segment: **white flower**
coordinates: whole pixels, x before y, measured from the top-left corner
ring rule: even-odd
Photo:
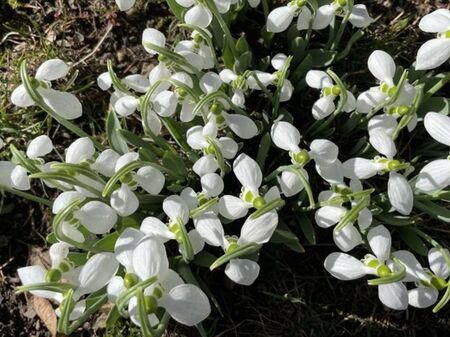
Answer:
[[[375,256],[367,254],[363,262],[345,253],[332,253],[325,260],[324,265],[327,271],[335,277],[341,280],[353,280],[368,275],[377,275],[381,277],[389,275],[395,271],[395,265],[390,261],[391,247],[391,236],[388,230],[384,226],[380,225],[370,230],[367,236],[367,239],[371,249]],[[388,307],[397,310],[405,310],[408,305],[408,290],[402,282],[396,282],[392,283],[378,285],[378,295],[381,302]]]
[[[91,233],[98,234],[104,234],[110,231],[117,221],[117,215],[115,211],[108,205],[98,200],[94,200],[87,203],[74,213],[74,217],[78,219],[82,225],[88,229]]]
[[[330,77],[326,72],[318,70],[310,70],[306,75],[306,82],[310,87],[322,90],[321,91],[321,98],[314,103],[312,109],[313,118],[319,120],[327,117],[335,111],[336,107],[334,102],[335,98],[342,95],[341,88],[337,85],[335,85]],[[347,90],[347,101],[343,108],[344,112],[350,112],[354,110],[356,106],[356,101],[352,93]]]
[[[95,152],[95,148],[92,141],[87,137],[82,137],[71,143],[66,152],[65,159],[66,163],[74,164],[78,164],[86,160],[90,160],[93,156]]]
[[[127,184],[123,183],[120,188],[113,191],[110,198],[110,202],[111,206],[120,216],[125,217],[130,215],[137,211],[139,205],[139,201],[134,192],[130,188]]]
[[[164,34],[157,30],[152,28],[148,28],[143,31],[142,38],[142,43],[144,47],[145,50],[151,55],[158,54],[157,52],[146,46],[146,43],[150,43],[159,47],[164,48],[165,46],[166,39],[164,35]]]
[[[426,70],[433,69],[441,65],[449,59],[450,55],[450,10],[446,9],[439,9],[423,17],[419,23],[419,28],[423,31],[437,34],[436,38],[428,41],[422,45],[418,51],[415,69],[418,70]]]
[[[80,102],[73,94],[52,89],[50,82],[66,76],[69,69],[67,65],[60,59],[52,59],[44,62],[36,71],[35,79],[39,81],[39,85],[37,88],[38,93],[42,96],[44,103],[50,107],[58,115],[68,120],[75,119],[82,115],[82,106]],[[26,91],[25,87],[22,83],[11,93],[11,103],[20,107],[28,107],[36,104]]]
[[[33,139],[29,144],[27,148],[26,155],[31,159],[36,159],[40,157],[42,157],[49,153],[53,150],[53,144],[50,138],[46,135],[42,135]]]

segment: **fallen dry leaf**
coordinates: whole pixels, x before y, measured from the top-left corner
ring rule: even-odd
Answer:
[[[47,328],[54,337],[57,335],[57,319],[56,314],[50,302],[43,298],[32,296],[30,300],[33,309],[39,317],[44,323]]]

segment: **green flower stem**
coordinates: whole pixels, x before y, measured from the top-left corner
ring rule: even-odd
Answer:
[[[158,277],[159,276],[154,276],[144,281],[140,282],[128,289],[117,298],[116,302],[117,308],[121,314],[121,315],[126,317],[127,315],[125,308],[132,297],[134,297],[138,288],[141,287],[144,289],[148,287],[157,281]]]
[[[443,76],[442,77],[441,80],[428,90],[425,95],[425,99],[427,99],[431,97],[432,96],[450,81],[450,72],[446,72],[446,73],[438,74]]]
[[[281,91],[289,69],[290,64],[293,58],[293,56],[292,55],[287,57],[282,68],[279,73],[279,76],[277,80],[277,88],[274,97],[272,101],[273,106],[272,113],[272,118],[276,118],[278,116],[278,112],[280,104]]]
[[[227,42],[226,44],[229,48],[234,60],[236,60],[238,56],[233,38],[227,24],[224,20],[222,16],[217,9],[216,5],[215,4],[212,0],[205,0],[205,3],[208,8],[216,19],[220,26],[225,36],[225,38]]]
[[[206,139],[209,145],[213,148],[215,157],[218,163],[219,168],[221,177],[224,177],[226,172],[225,167],[225,160],[223,156],[222,152],[220,148],[214,140],[209,137],[206,138]]]
[[[261,245],[254,243],[250,243],[243,246],[237,248],[237,249],[230,253],[226,253],[220,257],[211,264],[210,269],[211,271],[219,267],[233,259],[241,257],[250,255],[258,251],[261,247]]]
[[[348,211],[346,213],[344,216],[339,222],[334,229],[335,233],[339,233],[344,227],[353,222],[356,220],[361,210],[368,206],[368,205],[370,201],[370,196],[365,196],[353,207]]]
[[[15,188],[8,187],[4,185],[0,185],[0,190],[3,190],[16,195],[23,198],[36,202],[49,207],[52,207],[53,203],[53,202],[47,199],[40,197],[34,195],[30,193],[14,189]]]
[[[199,72],[197,68],[196,68],[192,65],[182,56],[176,53],[171,51],[164,47],[161,47],[151,43],[145,41],[144,46],[146,47],[157,52],[157,53],[166,57],[173,62],[177,64],[182,67],[189,69],[192,72],[197,75],[199,75]]]
[[[135,95],[131,93],[126,85],[120,80],[116,74],[113,69],[112,62],[111,60],[107,60],[107,69],[111,79],[113,85],[115,89],[121,92],[131,96],[136,97]]]
[[[182,252],[183,258],[186,263],[193,260],[194,258],[194,252],[193,247],[191,242],[185,225],[181,218],[177,218],[177,224],[180,230],[181,238],[180,236],[181,242],[178,243],[182,245]],[[178,238],[177,236],[177,240],[178,242]]]
[[[351,14],[351,9],[349,10],[347,9],[344,17],[339,26],[339,28],[332,44],[330,49],[332,50],[336,50],[337,49],[342,38],[342,36],[344,32],[348,22],[349,18]]]
[[[205,213],[209,208],[218,203],[219,199],[220,198],[216,197],[209,200],[200,206],[190,211],[189,215],[191,218],[195,218]]]
[[[136,291],[137,302],[138,306],[138,311],[140,326],[142,334],[143,337],[155,337],[154,331],[151,327],[148,317],[145,306],[145,300],[144,296],[143,289],[142,287],[138,287]]]
[[[65,294],[64,299],[60,306],[61,311],[57,326],[57,331],[67,335],[69,334],[69,318],[75,304],[73,298],[74,291],[75,290],[71,289]]]
[[[32,82],[30,78],[27,73],[27,65],[26,60],[23,60],[20,65],[20,74],[22,82],[25,88],[27,93],[39,107],[45,111],[54,119],[59,123],[75,134],[80,137],[87,137],[91,139],[95,147],[100,151],[104,149],[103,145],[80,128],[71,122],[60,116],[45,103],[42,97],[37,90],[33,87]]]
[[[79,327],[88,319],[90,318],[92,314],[96,312],[108,301],[108,297],[107,294],[103,294],[103,295],[96,297],[97,299],[93,304],[88,307],[86,311],[82,314],[82,316],[75,320],[71,323],[68,330],[68,334],[72,334]]]
[[[37,283],[20,286],[16,288],[16,294],[38,290],[49,291],[61,293],[65,293],[70,290],[75,288],[77,287],[73,285],[68,283],[52,282],[43,282],[41,283]]]
[[[159,337],[163,335],[168,325],[170,318],[170,316],[168,312],[166,312],[168,311],[164,312],[163,316],[160,321],[160,322],[155,330],[154,328],[155,336],[158,337]]]
[[[301,168],[295,168],[291,166],[291,167],[286,170],[291,172],[297,175],[297,176],[302,183],[307,194],[308,198],[309,204],[308,208],[312,210],[315,206],[314,195],[308,180],[306,176],[303,172]]]
[[[430,195],[429,194],[417,195],[415,197],[416,200],[450,200],[450,191],[446,190],[441,190],[443,191],[440,191]]]
[[[255,219],[261,216],[266,213],[270,212],[270,211],[278,209],[284,206],[285,202],[285,201],[280,198],[278,198],[266,204],[262,207],[251,214],[250,217],[251,219]]]

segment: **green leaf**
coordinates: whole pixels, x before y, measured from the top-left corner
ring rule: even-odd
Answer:
[[[117,322],[120,317],[121,317],[120,314],[119,310],[118,310],[116,305],[114,305],[108,314],[106,321],[106,323],[105,323],[107,328],[113,328]]]
[[[271,144],[271,138],[269,132],[266,132],[262,137],[259,145],[256,160],[259,166],[264,173],[264,171],[265,161],[267,157]]]
[[[184,179],[187,175],[187,170],[184,162],[179,155],[177,155],[169,151],[165,151],[165,152],[162,159],[163,166],[165,166],[171,169],[174,174],[178,177],[176,178],[185,180]]]
[[[146,141],[140,136],[139,136],[134,133],[127,130],[121,129],[122,130],[118,130],[118,132],[123,139],[129,144],[138,148],[143,148],[151,153],[151,156],[154,158],[159,157],[163,155],[163,151],[150,142]]]
[[[178,20],[178,21],[183,22],[183,14],[184,8],[177,3],[176,0],[166,0],[167,4],[168,4],[170,9],[175,16]]]
[[[376,219],[380,221],[382,223],[395,226],[407,226],[416,224],[419,220],[416,218],[396,215],[390,214],[380,214],[376,216]]]
[[[209,267],[217,258],[216,256],[210,253],[205,251],[201,251],[196,255],[194,261],[193,259],[193,263],[199,266],[209,268]]]
[[[250,48],[246,39],[244,35],[241,35],[237,41],[236,42],[236,51],[238,56],[240,56],[245,53],[248,52],[250,52]]]
[[[430,112],[430,111],[439,113],[445,115],[449,115],[450,111],[450,99],[442,97],[431,97],[423,102],[420,106],[417,112],[418,117],[424,117],[426,113]]]
[[[443,221],[447,223],[450,223],[450,210],[447,209],[436,204],[431,201],[427,201],[423,200],[424,201],[416,201],[414,202],[414,206],[424,212],[431,216],[433,218]]]
[[[84,265],[87,261],[88,259],[88,255],[87,253],[75,252],[69,252],[67,257],[69,261],[70,261],[76,266],[80,266]]]
[[[291,231],[286,227],[282,229],[278,228],[277,228],[274,233],[270,240],[270,242],[275,243],[280,243],[285,245],[295,252],[301,253],[305,252],[305,251],[304,247],[300,244],[298,237]]]
[[[115,112],[109,109],[106,120],[106,131],[109,143],[114,150],[119,153],[123,154],[128,152],[128,147],[125,141],[120,135],[118,131],[121,130],[120,123],[117,116]]]
[[[306,44],[305,40],[301,37],[296,36],[293,40],[289,40],[289,48],[291,51],[291,53],[294,57],[293,62],[294,60],[294,64],[298,64],[304,57],[305,56]]]
[[[311,244],[316,244],[316,233],[313,225],[309,218],[305,215],[303,214],[299,214],[295,217],[297,217],[300,228],[305,236],[306,240]]]
[[[322,49],[313,49],[309,51],[309,55],[311,56],[312,64],[313,67],[326,67],[332,64],[335,58],[336,58],[337,52],[335,51],[326,50]]]
[[[423,256],[427,256],[428,254],[428,249],[427,247],[423,241],[415,232],[410,229],[406,227],[402,228],[398,228],[398,232],[402,240],[406,243],[408,247],[418,254]]]
[[[94,249],[99,251],[108,252],[114,252],[114,247],[117,240],[120,234],[116,231],[105,236],[101,239],[96,242],[92,247]]]

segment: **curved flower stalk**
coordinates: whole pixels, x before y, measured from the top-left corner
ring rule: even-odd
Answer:
[[[59,59],[52,59],[46,61],[38,67],[34,78],[32,81],[32,85],[42,97],[43,102],[53,110],[57,114],[64,119],[69,120],[76,119],[82,115],[82,105],[75,95],[65,92],[56,90],[51,88],[51,82],[65,77],[69,71],[68,65]],[[24,84],[21,84],[15,89],[11,95],[11,102],[15,105],[21,107],[27,107],[35,105],[36,103],[26,90]]]
[[[245,154],[241,154],[233,161],[233,171],[236,177],[242,185],[240,196],[226,195],[222,196],[219,203],[219,211],[222,216],[232,220],[244,217],[250,208],[260,209],[265,205],[281,198],[278,188],[274,186],[269,189],[263,197],[259,194],[263,176],[260,168],[256,162],[252,158]]]
[[[450,10],[442,8],[435,11],[423,17],[419,23],[419,28],[425,32],[437,34],[436,38],[426,42],[418,49],[416,64],[415,66],[416,70],[427,70],[436,68],[445,63],[450,57]]]
[[[257,262],[251,259],[245,257],[250,253],[254,253],[259,249],[261,245],[269,241],[278,223],[278,214],[274,211],[270,211],[256,218],[248,217],[242,227],[239,237],[231,236],[225,236],[223,227],[219,219],[212,214],[196,222],[196,226],[197,230],[206,243],[210,245],[220,247],[224,250],[225,254],[211,265],[210,269],[215,269],[226,262],[225,273],[233,282],[243,285],[250,285],[254,283],[259,274],[260,268]]]
[[[338,158],[339,148],[331,141],[324,139],[319,139],[313,140],[310,144],[310,152],[299,147],[301,139],[300,133],[292,124],[282,121],[276,121],[271,128],[271,138],[275,145],[279,148],[289,152],[292,164],[306,175],[307,180],[308,176],[304,168],[310,160],[314,160],[317,173],[324,179],[331,184],[338,184],[343,182],[343,177],[342,164]],[[304,187],[304,182],[301,181],[299,175],[294,172],[284,169],[279,178],[279,184],[284,195],[288,197],[292,196],[300,192]]]
[[[370,210],[366,207],[369,203],[367,196],[371,190],[364,191],[360,180],[350,180],[350,187],[343,184],[333,186],[331,190],[321,192],[318,197],[318,201],[322,206],[315,213],[315,221],[318,226],[324,228],[328,228],[336,226],[333,232],[333,239],[335,243],[342,251],[347,252],[351,250],[362,243],[363,239],[360,233],[364,233],[370,227],[373,218]],[[350,201],[351,208],[349,209],[344,205]],[[357,221],[358,227],[353,224]]]
[[[345,97],[346,101],[342,108],[343,111],[350,112],[356,108],[356,100],[353,94],[347,90],[345,96],[342,92],[341,86],[334,83],[330,76],[326,72],[318,70],[310,70],[306,75],[306,82],[310,87],[321,90],[321,98],[314,103],[312,109],[312,115],[317,121],[325,118],[332,114],[336,110],[335,101],[336,97]]]
[[[351,179],[368,179],[378,174],[389,173],[388,188],[388,195],[390,203],[395,210],[404,215],[408,215],[412,212],[414,198],[412,189],[405,177],[397,172],[411,167],[408,163],[403,163],[393,157],[398,153],[394,142],[390,136],[380,129],[376,129],[370,134],[369,141],[373,148],[385,157],[376,157],[372,160],[363,158],[352,158],[343,163],[344,175]]]
[[[397,310],[405,310],[408,305],[408,292],[406,286],[401,282],[405,276],[405,267],[400,263],[391,257],[391,237],[390,233],[384,226],[380,225],[369,230],[367,237],[368,242],[373,254],[367,254],[362,261],[359,260],[350,255],[343,253],[332,253],[325,260],[324,265],[327,271],[335,277],[341,280],[352,280],[360,278],[366,275],[374,275],[379,277],[378,282],[371,283],[378,286],[378,296],[380,301],[388,307]]]
[[[384,108],[385,114],[398,118],[411,113],[413,101],[416,95],[416,88],[410,84],[406,80],[402,81],[401,78],[398,83],[394,83],[394,78],[396,70],[396,66],[394,61],[390,55],[385,52],[380,50],[375,50],[370,56],[368,60],[368,66],[369,70],[380,83],[379,87],[373,87],[359,95],[356,102],[356,111],[360,113],[372,115],[378,108]],[[409,124],[407,129],[412,130],[417,122],[417,117],[414,112],[413,118]]]
[[[177,273],[170,269],[164,245],[155,237],[149,237],[136,229],[128,228],[121,235],[115,245],[115,257],[125,269],[125,277],[117,276],[111,279],[107,289],[109,299],[117,304],[121,310],[128,306],[128,313],[133,323],[141,327],[149,324],[151,329],[161,322],[157,315],[157,309],[162,308],[173,318],[184,325],[193,326],[204,320],[209,314],[211,309],[208,299],[201,289],[192,284],[186,284]],[[142,284],[143,298],[138,296],[138,288]]]
[[[431,194],[443,189],[449,185],[450,185],[450,162],[449,157],[445,159],[440,159],[434,160],[427,164],[423,168],[419,173],[417,178],[415,188],[421,192]],[[425,115],[424,122],[425,128],[432,138],[438,142],[447,146],[450,146],[450,117],[433,112],[430,112]]]

